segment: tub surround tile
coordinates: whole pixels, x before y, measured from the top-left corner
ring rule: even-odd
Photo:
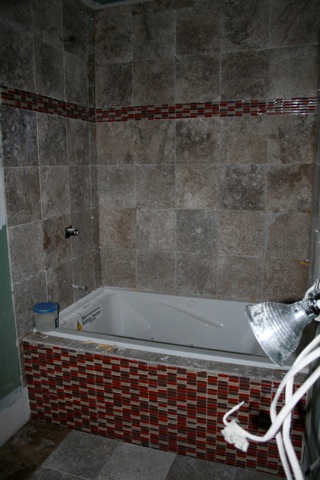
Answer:
[[[101,245],[110,248],[135,248],[136,243],[135,240],[136,216],[136,208],[101,208],[99,214],[99,232]]]
[[[270,14],[269,0],[249,0],[244,3],[233,0],[230,2],[221,2],[222,32],[221,47],[221,51],[224,52],[239,50],[260,49],[264,49],[268,46],[269,36],[268,22],[266,20]]]
[[[137,209],[136,238],[136,246],[138,250],[170,251],[175,251],[176,245],[176,212],[172,209]]]
[[[219,253],[224,255],[251,255],[258,256],[262,259],[264,244],[264,240],[265,216],[263,212],[249,211],[229,211],[225,210],[220,212],[219,219]]]
[[[275,49],[270,51],[269,59],[270,63],[269,70],[269,86],[268,97],[294,97],[301,94],[302,84],[303,86],[303,95],[308,96],[317,89],[318,69],[318,46],[303,46],[301,47],[292,47]]]
[[[0,21],[0,51],[1,73],[1,82],[16,88],[24,88],[31,91],[35,90],[35,75],[33,62],[30,62],[30,58],[33,58],[33,39],[31,35],[26,35],[21,31],[19,25],[17,28]],[[30,21],[33,16],[28,13],[25,18],[23,13],[24,8],[19,9],[19,14],[15,7],[10,14],[14,13],[15,20],[23,22],[23,18]],[[8,3],[1,11],[2,18],[7,21],[6,13],[13,5]]]
[[[207,210],[177,210],[177,251],[184,252],[210,254],[217,252],[218,220],[217,213]]]
[[[174,60],[165,58],[161,59],[145,60],[133,63],[133,105],[143,105],[165,103],[174,103],[174,75],[175,67]]]
[[[303,261],[287,259],[289,260],[279,258],[275,259],[269,258],[265,261],[263,289],[263,298],[267,301],[272,301],[286,303],[295,303],[300,296],[307,283],[308,273],[308,264],[305,258]]]
[[[161,12],[132,15],[132,38],[133,60],[137,62],[144,60],[149,60],[161,58],[173,58],[174,54],[174,16],[172,11],[168,10],[169,11]]]
[[[228,298],[241,299],[253,301],[258,301],[262,295],[262,287],[263,271],[261,258],[248,256],[220,256],[218,259],[218,292],[221,297],[228,295]]]
[[[270,166],[267,171],[266,180],[266,207],[267,211],[279,212],[283,211],[306,212],[310,212],[311,208],[311,200],[310,192],[312,191],[313,175],[313,165],[281,165],[279,166]]]
[[[25,280],[31,276],[39,274],[44,268],[43,232],[42,222],[34,222],[20,225],[9,228],[9,239],[11,247],[12,282],[15,283]]]
[[[66,99],[67,101],[84,105],[88,105],[89,101],[88,96],[88,71],[87,62],[81,58],[65,52],[64,56],[65,62],[65,83]]]
[[[136,288],[136,254],[135,250],[123,249],[110,249],[102,247],[100,251],[101,253],[101,280],[103,285],[117,286],[121,288]]]
[[[96,95],[96,103],[101,108],[106,108],[132,105],[132,93],[133,89],[132,84],[133,80],[132,73],[132,64],[128,62],[124,63],[119,63],[97,66],[96,69],[95,83]]]
[[[113,15],[109,17],[98,12],[95,23],[95,62],[98,66],[110,63],[124,63],[132,61],[132,49],[133,49],[131,41],[132,33],[132,28],[131,15]]]
[[[220,120],[216,119],[198,119],[196,120],[177,120],[176,125],[176,162],[179,164],[192,164],[196,165],[205,163],[206,164],[218,164],[220,156],[219,153],[220,141]]]
[[[90,166],[68,166],[69,189],[70,209],[70,213],[78,212],[81,210],[89,209],[91,206],[91,195],[92,191],[91,184],[91,170]]]
[[[74,296],[73,301],[77,301],[79,299],[83,297],[92,291],[97,287],[95,283],[95,273],[92,267],[94,264],[94,254],[91,250],[82,254],[82,255],[72,259],[73,284],[80,285],[85,285],[87,288],[87,290],[73,290],[73,294]]]
[[[69,189],[67,180],[68,178],[68,167],[64,166],[59,166],[55,167],[40,167],[40,180],[41,190],[40,197],[42,214],[43,218],[54,217],[69,213]]]
[[[269,51],[250,51],[226,53],[221,55],[221,98],[226,99],[231,98],[235,99],[246,98],[263,98],[270,97],[269,76]],[[239,72],[246,72],[246,75],[239,75]],[[277,96],[281,97],[281,95],[276,94],[271,97]]]
[[[134,164],[134,128],[132,124],[122,122],[120,123],[98,123],[96,127],[97,165]],[[122,141],[118,141],[120,137]]]
[[[264,472],[284,475],[278,458],[274,439],[266,445],[250,445],[246,455],[225,443],[220,433],[223,426],[222,417],[227,410],[243,399],[250,400],[254,408],[242,407],[241,426],[260,436],[265,430],[265,422],[256,422],[256,417],[269,405],[279,383],[275,380],[268,380],[266,376],[276,374],[275,370],[263,370],[263,377],[253,376],[254,368],[244,367],[246,374],[234,373],[239,369],[239,365],[214,364],[200,360],[189,365],[187,359],[155,354],[152,361],[139,359],[139,355],[147,352],[127,351],[131,357],[126,356],[126,351],[119,350],[120,354],[108,353],[96,345],[74,342],[74,348],[61,343],[61,339],[33,333],[24,342],[24,356],[33,418],[100,435],[96,440],[111,460],[109,472],[121,472],[116,464],[115,454],[118,449],[128,458],[141,445],[155,448],[153,466],[157,464],[162,450],[189,456],[180,459],[179,463],[187,464],[189,473],[197,470],[197,458],[236,466],[256,468]],[[300,408],[294,412],[295,451],[301,452],[304,399]],[[45,461],[53,468],[58,468],[65,460],[58,450]],[[73,449],[72,442],[78,444],[83,442],[79,431],[70,436],[71,443],[67,449],[61,444],[63,451]],[[102,437],[122,440],[127,443],[120,443],[111,452]],[[211,474],[215,471],[222,475],[222,466],[208,463],[206,471]],[[176,467],[171,461],[168,470],[173,475]],[[262,369],[257,369],[256,373],[262,374]],[[146,455],[150,456],[151,452],[146,449]],[[104,468],[99,474],[106,475]],[[176,358],[178,363],[171,363]]]
[[[176,166],[176,207],[182,209],[212,209],[217,210],[219,207],[219,170],[215,165],[205,164],[180,164]]]
[[[151,166],[135,166],[135,196],[136,206],[148,208],[173,208],[175,205],[175,167],[170,165],[161,165]]]
[[[239,122],[232,122],[230,118],[221,119],[221,145],[224,147],[221,153],[223,160],[226,164],[263,164],[267,163],[268,144],[268,118],[245,117]],[[254,136],[252,133],[254,130]]]
[[[315,142],[316,132],[315,117],[311,116],[292,116],[286,117],[270,116],[268,119],[268,164],[288,164],[292,165],[307,164],[313,164],[315,157]]]
[[[320,14],[320,8],[317,0],[312,0],[302,4],[298,1],[291,2],[290,0],[286,0],[279,2],[276,0],[271,0],[270,8],[271,16],[271,43],[272,47],[291,46],[295,45],[298,46],[305,44],[317,44],[318,38],[318,29]],[[288,28],[283,28],[284,23]]]
[[[147,165],[150,164],[174,164],[176,155],[175,150],[175,143],[176,139],[175,130],[175,124],[169,120],[161,120],[163,121],[151,122],[137,122],[134,126],[134,158],[135,164]]]
[[[21,224],[34,221],[41,219],[41,210],[39,198],[40,196],[39,169],[36,167],[25,167],[9,168],[11,167],[5,169],[4,174],[7,215],[7,221],[9,226]]]
[[[176,53],[178,57],[186,55],[195,55],[202,54],[211,55],[216,52],[220,53],[220,10],[218,5],[214,3],[210,6],[198,6],[194,8],[181,8],[176,19]]]
[[[90,151],[89,123],[76,119],[72,119],[68,118],[66,121],[66,131],[67,147],[68,165],[88,165],[90,160],[89,149]]]
[[[34,31],[42,40],[47,42],[52,45],[61,46],[60,37],[64,35],[62,35],[62,5],[60,0],[53,0],[49,2],[44,2],[41,0],[32,0],[33,14],[33,21]]]
[[[177,293],[181,295],[198,295],[200,296],[211,297],[217,294],[217,268],[216,266],[217,258],[211,255],[188,253],[177,253],[176,282]]]
[[[25,111],[19,109],[6,107],[2,107],[2,129],[3,167],[32,166],[38,166],[37,130],[36,119],[36,113]]]
[[[55,166],[67,164],[66,145],[66,123],[65,118],[40,113],[37,115],[38,125],[39,160],[40,165],[45,166]]]
[[[137,288],[147,291],[153,291],[161,293],[173,294],[175,290],[175,254],[170,252],[163,253],[161,252],[142,252],[138,251],[137,256]],[[156,277],[154,274],[155,270],[157,273]]]
[[[61,65],[63,65],[63,53],[61,48],[56,47],[35,38],[35,78],[36,92],[45,95],[56,98],[64,98],[64,74]]]
[[[93,222],[92,209],[82,210],[75,212],[70,215],[70,223],[80,232],[79,235],[70,237],[69,239],[65,239],[67,241],[69,240],[71,247],[71,252],[72,258],[80,257],[82,255],[89,252],[92,252],[94,248],[93,239]]]
[[[222,209],[235,210],[248,210],[263,211],[265,204],[265,169],[263,166],[249,165],[238,165],[236,166],[231,166],[221,167],[220,172],[220,204]]]
[[[50,218],[43,221],[43,245],[45,257],[45,268],[47,269],[58,266],[58,265],[67,262],[71,257],[71,245],[65,238],[65,228],[69,225],[70,221],[68,214],[62,216]]]
[[[46,269],[46,281],[48,293],[48,300],[58,302],[61,310],[67,307],[72,304],[74,299],[73,294],[73,289],[70,287],[73,283],[72,261],[70,260],[62,263],[52,268]]]
[[[87,59],[87,42],[88,38],[87,21],[87,12],[90,12],[87,8],[75,0],[62,0],[63,37],[75,36],[75,41],[71,42],[64,42],[63,45],[65,51],[84,59]]]
[[[266,252],[267,259],[296,259],[302,261],[308,258],[309,241],[308,236],[304,235],[303,232],[308,232],[310,227],[310,217],[309,213],[279,213],[269,213],[266,218],[267,223]]]
[[[192,102],[196,98],[198,102],[220,101],[220,59],[218,55],[198,55],[189,56],[181,56],[176,59],[175,70],[175,102],[184,103]]]
[[[110,207],[115,208],[119,207],[123,208],[134,207],[134,166],[118,165],[120,166],[98,166],[98,182],[99,204],[100,207]]]

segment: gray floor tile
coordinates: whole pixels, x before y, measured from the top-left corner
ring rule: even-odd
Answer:
[[[103,437],[77,431],[71,431],[66,438],[62,441],[58,447],[47,459],[42,466],[55,470],[80,476],[90,480],[95,479],[102,468],[118,444],[118,442]]]
[[[83,480],[86,478],[73,475],[69,473],[65,473],[55,470],[47,469],[49,468],[40,467],[33,473],[31,477],[27,477],[31,480]]]
[[[195,458],[181,455],[177,455],[173,463],[165,480],[193,480],[197,479],[202,480],[234,480],[235,468],[227,465],[200,460]]]
[[[121,443],[117,446],[109,460],[100,473],[96,480],[165,480],[166,476],[175,457],[175,454],[165,452],[132,444]]]
[[[262,472],[259,472],[253,469],[249,469],[237,468],[236,471],[235,480],[284,480],[284,477],[280,477],[276,475],[271,474]]]

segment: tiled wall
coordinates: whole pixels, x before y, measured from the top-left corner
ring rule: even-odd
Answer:
[[[274,439],[266,443],[251,442],[246,454],[227,443],[221,433],[223,426],[222,418],[227,411],[242,401],[246,402],[236,415],[242,427],[254,434],[263,436],[269,426],[269,405],[279,384],[277,377],[268,380],[269,370],[265,378],[257,376],[258,370],[244,367],[244,374],[240,374],[241,366],[237,366],[237,373],[233,373],[231,364],[229,370],[223,371],[226,365],[213,364],[211,369],[208,361],[203,368],[197,362],[197,367],[184,365],[185,360],[172,357],[165,362],[154,359],[148,361],[134,358],[133,351],[114,351],[108,354],[102,347],[93,344],[91,348],[78,342],[76,346],[59,345],[59,340],[52,337],[40,338],[34,335],[24,341],[24,356],[32,416],[36,419],[146,446],[237,466],[250,468],[282,475],[283,471]],[[294,413],[291,436],[296,453],[301,456],[305,404],[304,399]]]
[[[138,5],[108,8],[94,15],[76,0],[25,0],[15,3],[5,2],[0,11],[0,56],[2,68],[0,81],[9,88],[2,112],[2,134],[9,240],[16,319],[20,338],[30,330],[33,322],[31,308],[34,302],[48,298],[59,301],[63,309],[80,294],[71,290],[70,283],[86,284],[90,290],[101,283],[161,292],[259,300],[264,298],[283,301],[302,296],[307,286],[307,265],[311,199],[312,165],[314,158],[315,102],[317,71],[317,29],[320,15],[318,1],[301,2],[266,0],[235,1],[157,0]],[[80,236],[67,241],[63,238],[64,228],[71,224],[80,230]],[[75,36],[75,42],[61,42],[61,38]]]
[[[2,87],[1,126],[8,230],[16,321],[19,339],[29,332],[34,323],[32,308],[34,303],[48,299],[58,301],[62,309],[78,298],[80,292],[73,292],[71,283],[86,284],[90,290],[99,285],[98,217],[97,210],[94,121],[89,123],[91,112],[95,105],[94,85],[93,16],[75,0],[23,0],[19,2],[1,2],[0,15],[0,49],[1,67],[0,82],[10,88]],[[65,241],[64,231],[71,224],[81,232],[80,236]],[[76,42],[61,42],[62,37],[75,36]]]

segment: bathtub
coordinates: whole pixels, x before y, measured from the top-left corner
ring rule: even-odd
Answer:
[[[253,335],[244,313],[247,302],[218,300],[190,297],[181,297],[109,288],[99,288],[81,299],[69,307],[61,311],[58,328],[50,333],[55,336],[117,346],[123,348],[128,348],[201,359],[231,363],[239,362],[243,365],[276,368],[266,355]],[[291,364],[292,357],[284,368]]]
[[[268,472],[278,475],[284,475],[274,438],[266,444],[250,443],[247,454],[226,443],[221,431],[224,427],[222,420],[224,414],[238,403],[245,402],[237,415],[243,428],[257,435],[263,435],[268,427],[268,409],[287,367],[276,367],[265,357],[246,322],[244,313],[245,303],[197,298],[176,297],[101,287],[60,312],[59,327],[51,332],[40,333],[35,331],[23,339],[24,372],[28,387],[31,415],[33,419],[149,447],[211,461]],[[306,398],[295,409],[292,429],[295,451],[302,457]],[[302,375],[295,377],[295,389],[306,379]]]

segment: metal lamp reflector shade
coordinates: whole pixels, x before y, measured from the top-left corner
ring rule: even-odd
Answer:
[[[246,314],[251,328],[261,346],[266,353],[275,364],[282,366],[284,362],[297,348],[304,328],[317,316],[314,312],[310,311],[310,306],[308,302],[304,300],[290,305],[268,302],[246,306]]]

